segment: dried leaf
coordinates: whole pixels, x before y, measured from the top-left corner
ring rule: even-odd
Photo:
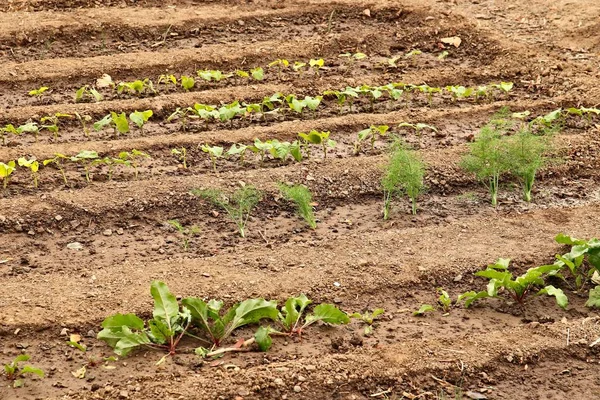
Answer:
[[[461,41],[460,37],[456,36],[452,36],[454,37],[449,37],[443,38],[440,40],[442,43],[452,45],[458,48],[460,45],[462,41]]]

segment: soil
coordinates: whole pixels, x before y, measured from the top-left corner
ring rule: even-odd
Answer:
[[[485,187],[460,168],[460,159],[478,131],[502,106],[540,116],[557,108],[600,105],[599,5],[586,0],[530,1],[525,8],[516,0],[293,1],[131,1],[9,0],[0,5],[0,123],[18,125],[57,113],[89,115],[94,122],[108,113],[152,109],[155,115],[144,127],[116,137],[109,128],[85,135],[77,119],[61,119],[57,136],[43,129],[36,140],[32,134],[8,135],[0,150],[0,161],[34,156],[39,160],[95,149],[104,158],[135,149],[150,154],[131,168],[117,166],[109,179],[107,166],[93,166],[87,183],[83,167],[65,163],[67,186],[55,165],[42,167],[36,189],[27,170],[19,167],[0,196],[0,364],[24,352],[31,356],[30,364],[45,370],[45,379],[27,376],[21,389],[0,375],[0,399],[449,399],[590,399],[600,397],[599,365],[600,315],[563,281],[550,280],[569,295],[569,307],[562,311],[549,296],[531,297],[523,306],[498,299],[482,301],[468,309],[455,303],[447,314],[437,310],[420,317],[412,315],[422,304],[436,304],[438,287],[452,295],[485,288],[485,281],[473,274],[501,257],[512,259],[514,273],[551,262],[564,248],[553,240],[560,231],[581,238],[599,237],[600,209],[599,119],[569,118],[554,138],[553,162],[538,174],[531,203],[522,202],[519,183],[506,179],[501,186],[498,208],[491,207]],[[334,303],[348,313],[385,308],[369,336],[358,319],[345,326],[312,325],[300,337],[274,338],[272,349],[263,353],[254,348],[207,361],[194,354],[195,340],[183,340],[177,353],[157,365],[163,353],[149,349],[107,362],[113,350],[95,337],[105,317],[117,312],[151,316],[152,304],[149,287],[152,280],[163,280],[176,295],[223,299],[227,307],[247,298],[260,297],[280,301],[303,292],[315,303]],[[414,84],[475,86],[504,81],[514,82],[513,91],[485,99],[453,100],[448,93],[392,100],[384,96],[372,105],[364,98],[342,108],[326,96],[317,112],[297,114],[288,109],[272,115],[252,115],[227,122],[190,120],[184,132],[180,121],[165,121],[176,108],[201,103],[257,102],[277,92],[312,97],[330,89],[401,82]],[[421,154],[428,168],[418,214],[413,216],[406,198],[395,199],[390,220],[382,220],[380,180],[391,138],[380,139],[354,155],[355,133],[373,124],[386,124]],[[298,163],[248,155],[244,163],[234,158],[217,160],[216,173],[200,145],[251,144],[255,138],[288,141],[311,129],[330,132],[337,144],[326,156],[315,146],[310,158]],[[189,193],[197,187],[231,190],[250,183],[263,191],[263,199],[248,222],[247,237],[242,239],[223,211]],[[156,83],[160,74],[196,76],[196,69],[218,69],[228,72],[262,66],[266,76],[261,82],[234,77],[218,82],[200,81],[190,92]],[[101,101],[74,102],[74,91],[107,73],[116,82],[150,78],[158,93],[121,94],[103,87]],[[278,192],[278,182],[306,184],[313,193],[318,227],[311,231]],[[281,72],[267,64],[279,58],[295,61],[324,58],[325,69]],[[182,237],[165,222],[172,219],[200,228],[184,251]],[[70,334],[81,334],[86,353],[66,345]],[[254,326],[237,330],[227,344],[252,337]],[[437,131],[396,128],[402,122],[431,124]],[[414,49],[423,51],[413,59],[400,57],[394,69],[386,60]],[[171,152],[172,147],[188,148],[187,169]],[[346,52],[364,52],[369,58],[349,62],[338,56]],[[28,96],[29,91],[45,85],[51,88],[41,97]],[[458,48],[442,42],[442,37],[461,37]],[[84,378],[73,373],[86,366]]]

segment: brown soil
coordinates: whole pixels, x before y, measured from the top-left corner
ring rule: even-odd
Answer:
[[[600,104],[598,22],[600,7],[586,0],[532,1],[524,9],[518,1],[350,0],[324,1],[127,1],[13,0],[0,4],[0,122],[18,124],[58,112],[90,115],[94,121],[113,111],[154,110],[155,116],[143,129],[113,138],[110,129],[85,136],[76,120],[63,121],[57,139],[44,130],[36,142],[32,135],[10,136],[0,150],[0,162],[33,155],[41,160],[60,152],[71,156],[86,148],[107,157],[136,148],[151,155],[134,171],[118,167],[109,181],[106,167],[93,167],[87,184],[81,167],[67,166],[68,186],[54,167],[41,168],[37,190],[25,170],[19,168],[0,197],[0,364],[25,351],[46,374],[44,379],[26,377],[24,388],[16,389],[0,375],[0,399],[474,399],[590,399],[600,397],[598,346],[589,347],[600,335],[597,313],[561,281],[551,281],[569,295],[569,309],[561,311],[549,297],[534,297],[521,306],[496,300],[483,301],[468,310],[455,304],[447,316],[438,311],[417,318],[411,313],[422,304],[435,304],[440,286],[453,295],[484,288],[485,282],[472,274],[500,257],[511,258],[516,272],[549,262],[563,249],[552,240],[559,231],[585,238],[599,236],[600,192],[598,121],[567,120],[556,137],[553,156],[558,160],[538,174],[532,203],[523,203],[517,182],[503,182],[497,208],[489,207],[487,190],[459,167],[460,159],[480,127],[503,106],[540,116],[559,107]],[[113,352],[95,337],[104,318],[117,311],[151,316],[150,281],[163,280],[176,295],[223,299],[227,305],[253,296],[282,301],[303,292],[316,302],[334,302],[346,312],[385,308],[369,337],[358,320],[342,327],[312,326],[299,338],[276,339],[270,352],[248,351],[205,362],[193,353],[194,341],[183,341],[180,352],[157,366],[162,353],[144,350],[105,365],[99,361]],[[470,86],[512,80],[514,91],[485,101],[453,100],[448,94],[374,103],[362,100],[341,111],[333,99],[325,98],[317,113],[254,116],[223,123],[192,121],[184,133],[179,122],[164,121],[177,107],[259,100],[276,92],[315,96],[328,89],[399,82],[437,86],[460,84]],[[425,192],[414,217],[406,200],[395,201],[390,221],[382,220],[380,180],[389,140],[381,140],[358,156],[352,155],[356,132],[373,124],[387,124],[421,153],[428,166]],[[160,74],[194,75],[197,69],[217,68],[229,72],[263,66],[264,81],[199,82],[192,91],[159,88],[158,94],[118,95],[106,88],[102,102],[74,103],[74,91],[107,73],[117,82],[149,77],[155,82]],[[228,145],[275,138],[290,141],[310,129],[329,130],[338,145],[324,158],[317,148],[309,159],[297,164],[249,156],[244,166],[234,160],[218,160],[216,174],[199,144]],[[248,223],[248,238],[241,239],[224,213],[188,193],[191,189],[217,187],[230,190],[251,183],[263,191],[264,199]],[[277,191],[277,182],[303,183],[313,191],[318,228],[309,230]],[[266,65],[277,58],[302,61],[323,57],[327,67],[319,73],[278,72]],[[171,218],[201,228],[184,252],[181,237],[165,222]],[[387,58],[416,49],[424,51],[416,60],[399,59],[397,69],[381,67]],[[395,128],[401,121],[435,125],[439,131],[412,132]],[[69,333],[80,333],[88,350],[85,354],[66,345]],[[364,52],[370,57],[350,65],[337,56],[345,52]],[[173,147],[189,148],[187,169],[170,153]],[[26,95],[29,90],[46,85],[52,89],[39,99]],[[442,44],[441,37],[461,36],[459,48]],[[252,327],[236,332],[229,344],[252,335]],[[88,371],[82,380],[71,374],[85,365]],[[66,248],[71,242],[80,242],[82,251]],[[444,49],[450,53],[443,61],[437,57]]]

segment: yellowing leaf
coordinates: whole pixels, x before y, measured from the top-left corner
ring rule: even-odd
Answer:
[[[81,368],[75,371],[72,371],[71,374],[75,377],[79,379],[84,379],[86,374],[86,366],[82,366]]]
[[[454,37],[449,37],[443,38],[440,40],[442,43],[452,45],[458,48],[460,45],[462,41],[459,36],[452,36]]]
[[[81,336],[78,334],[71,334],[70,337],[70,341],[72,342],[79,343],[81,340]]]

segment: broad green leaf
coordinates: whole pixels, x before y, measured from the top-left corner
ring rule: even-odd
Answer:
[[[563,233],[559,233],[555,238],[555,241],[560,244],[571,245],[569,246],[577,245],[581,245],[586,243],[586,241],[585,240],[577,239]]]
[[[287,330],[291,329],[299,320],[303,312],[308,305],[312,303],[305,294],[301,294],[300,296],[296,297],[291,297],[286,300],[284,307],[282,307],[280,319]]]
[[[319,304],[313,309],[313,313],[307,316],[305,320],[306,321],[304,327],[305,327],[315,322],[320,321],[331,324],[345,324],[349,323],[350,319],[347,314],[340,310],[333,304]]]
[[[105,117],[98,121],[93,124],[94,130],[98,131],[102,130],[105,126],[110,124],[112,121],[111,114],[109,114],[105,116]]]
[[[423,304],[417,311],[413,312],[413,315],[416,316],[421,316],[428,312],[434,311],[436,309],[431,305],[427,304]]]
[[[171,321],[177,318],[179,311],[179,306],[175,297],[169,290],[166,284],[160,281],[153,281],[151,285],[151,294],[154,300],[154,304],[153,317],[163,321],[171,328]]]
[[[538,296],[540,294],[545,294],[549,296],[554,296],[559,307],[566,309],[568,304],[568,299],[567,297],[562,290],[551,285],[549,285],[544,288],[538,292]]]
[[[140,111],[142,112],[135,110],[137,111],[135,111],[129,115],[130,120],[136,124],[137,126],[141,128],[149,119],[153,114],[153,110]]]
[[[193,77],[183,76],[181,76],[181,80],[182,86],[187,92],[195,86],[195,81]]]
[[[119,114],[115,113],[116,112],[111,112],[111,118],[118,132],[123,133],[128,133],[129,131],[129,123],[128,123],[126,114],[123,112]]]
[[[487,291],[483,291],[477,292],[473,291],[469,291],[458,296],[457,302],[464,300],[465,300],[465,308],[469,308],[471,304],[477,300],[485,298],[491,297],[488,293]]]
[[[250,72],[252,76],[255,80],[259,80],[259,81],[264,79],[264,72],[263,68],[259,67],[258,67],[250,69]]]
[[[167,342],[168,338],[173,337],[174,333],[162,320],[158,319],[153,319],[147,322],[150,329],[150,333],[149,336],[154,343],[163,344]]]
[[[28,365],[24,365],[26,366],[23,366],[21,370],[20,369],[21,374],[30,373],[35,374],[43,378],[44,377],[44,373],[41,369]]]
[[[257,330],[254,336],[256,342],[260,350],[261,351],[265,352],[269,350],[272,344],[272,340],[270,336],[271,329],[269,327],[261,326]]]
[[[133,333],[129,328],[125,327],[122,330],[123,337],[117,342],[114,348],[115,353],[121,356],[125,356],[133,350],[143,345],[150,344],[151,342],[148,336],[143,332]]]
[[[277,320],[278,314],[277,305],[277,301],[267,301],[263,299],[249,299],[241,302],[235,309],[235,314],[231,317],[226,316],[222,319],[225,321],[231,318],[231,321],[225,333],[224,337],[228,337],[235,329],[245,325],[258,322],[262,319],[266,319]]]
[[[595,288],[589,290],[589,296],[588,300],[585,305],[588,307],[600,308],[600,286],[596,286]]]
[[[103,74],[102,77],[97,79],[96,83],[96,87],[101,88],[105,87],[114,86],[114,83],[110,75],[106,74]]]
[[[189,309],[192,316],[192,321],[199,323],[201,328],[207,331],[212,337],[211,330],[209,319],[210,316],[209,311],[209,306],[202,300],[198,298],[193,297],[183,298],[182,303],[185,307]],[[216,310],[216,314],[213,310],[212,316],[216,316],[218,319],[218,310]]]

